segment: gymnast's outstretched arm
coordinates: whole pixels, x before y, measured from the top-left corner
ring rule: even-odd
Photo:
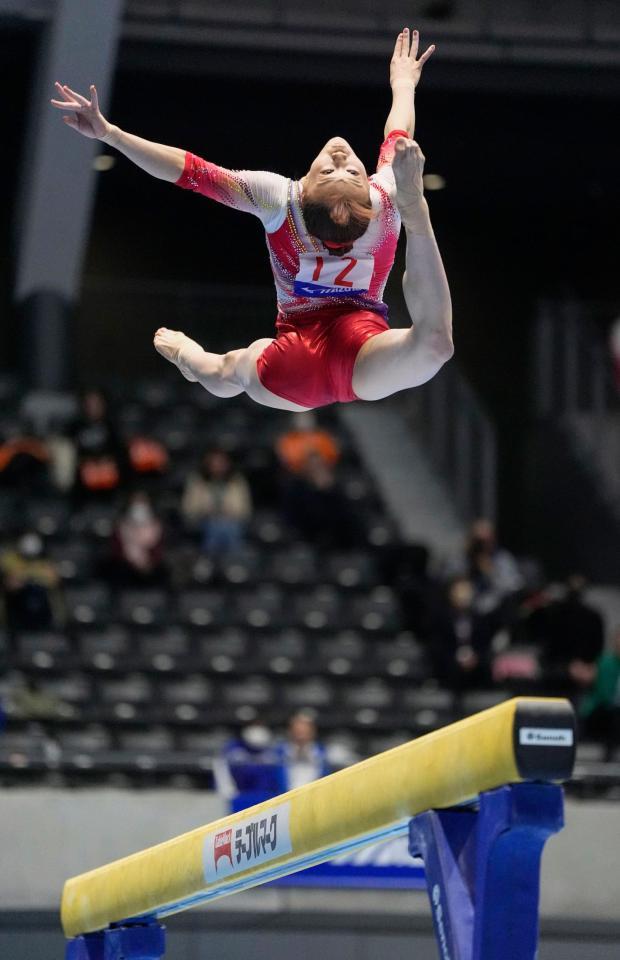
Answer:
[[[394,130],[407,131],[409,137],[413,138],[415,127],[415,91],[421,77],[423,66],[435,50],[435,45],[429,46],[425,52],[417,59],[419,40],[418,30],[411,31],[405,27],[397,38],[390,65],[390,84],[392,91],[392,106],[386,122],[384,134],[385,138]]]
[[[84,136],[99,140],[115,148],[139,167],[156,178],[175,183],[184,188],[206,196],[220,203],[258,216],[268,233],[278,228],[285,217],[289,181],[280,175],[263,171],[232,171],[200,158],[185,150],[153,142],[128,133],[109,123],[100,111],[95,85],[90,86],[90,100],[65,85],[57,83],[56,88],[60,99],[51,99],[52,106],[64,112],[63,120],[69,126]]]
[[[93,139],[97,139],[115,148],[148,173],[157,178],[171,182],[176,182],[184,170],[186,151],[181,149],[149,141],[124,131],[117,126],[110,124],[100,111],[95,85],[90,86],[90,100],[65,85],[55,83],[59,99],[52,99],[51,104],[65,113],[63,119],[66,124],[84,136]]]

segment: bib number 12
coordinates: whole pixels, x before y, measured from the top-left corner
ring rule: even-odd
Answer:
[[[300,257],[300,267],[294,283],[294,291],[296,295],[306,297],[353,296],[368,293],[374,267],[374,261],[372,257],[361,258],[347,257],[335,258],[306,254]]]

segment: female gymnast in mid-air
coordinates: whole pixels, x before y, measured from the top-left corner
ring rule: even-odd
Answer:
[[[428,381],[453,354],[450,293],[423,192],[424,156],[414,139],[414,95],[424,64],[435,48],[431,46],[418,58],[418,33],[404,28],[397,38],[389,69],[393,103],[386,124],[376,173],[370,176],[348,143],[338,136],[327,141],[300,182],[269,172],[226,170],[178,148],[157,144],[127,133],[107,121],[100,112],[95,86],[90,87],[90,100],[58,82],[53,106],[65,111],[64,122],[83,135],[111,145],[148,173],[260,218],[264,226],[277,293],[276,339],[259,339],[246,348],[220,355],[211,353],[180,332],[160,327],[154,338],[154,347],[190,381],[196,381],[217,397],[232,397],[244,392],[260,404],[284,410],[301,411],[355,399],[376,400]],[[390,329],[382,296],[394,259],[402,221],[407,237],[406,270],[403,279],[404,296],[414,326],[406,329]]]

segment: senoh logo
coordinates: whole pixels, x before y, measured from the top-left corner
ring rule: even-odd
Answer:
[[[573,730],[570,728],[540,728],[524,727],[519,729],[519,744],[522,746],[540,746],[563,747],[571,747],[573,744]]]
[[[280,857],[292,851],[289,823],[290,815],[290,804],[286,803],[268,807],[264,812],[233,822],[230,826],[205,836],[203,851],[203,860],[205,879],[207,883],[219,881],[233,874],[238,874],[252,869],[266,862]]]
[[[227,858],[232,866],[232,829],[215,834],[214,843],[214,865],[216,873],[217,871],[219,859]]]

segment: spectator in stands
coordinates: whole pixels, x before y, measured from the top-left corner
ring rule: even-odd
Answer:
[[[464,577],[457,577],[449,585],[445,605],[439,606],[431,620],[428,635],[428,653],[434,675],[437,679],[457,693],[465,689],[490,685],[490,666],[492,641],[502,624],[496,611],[481,613],[475,605],[475,591],[472,582]]]
[[[80,415],[73,427],[72,433],[77,455],[77,466],[75,484],[76,493],[81,496],[106,496],[112,494],[122,486],[126,473],[126,455],[111,418],[105,393],[98,389],[88,389],[82,394]]]
[[[202,535],[202,546],[205,552],[216,555],[228,552],[240,546],[252,512],[252,503],[249,485],[241,472],[235,468],[229,454],[221,448],[213,447],[203,455],[199,471],[189,476],[182,497],[181,510],[187,525],[199,527]]]
[[[232,810],[241,809],[276,795],[282,791],[280,760],[274,749],[272,734],[267,728],[260,724],[251,724],[241,730],[239,736],[230,741],[225,747],[221,756],[214,765],[214,775],[218,792],[231,801]]]
[[[277,745],[276,751],[282,771],[282,786],[284,790],[294,789],[330,773],[325,747],[319,742],[316,723],[312,714],[305,711],[298,711],[289,719],[287,738]]]
[[[600,741],[605,745],[606,759],[611,760],[615,752],[620,746],[620,625],[615,630],[610,649],[602,654],[595,664],[583,664],[580,669],[585,680],[589,676],[590,687],[580,707],[584,730],[587,736]]]
[[[310,456],[317,457],[329,466],[333,467],[339,459],[340,451],[335,439],[328,431],[318,426],[316,416],[312,411],[292,414],[291,418],[292,428],[278,437],[276,444],[276,451],[281,463],[287,471],[293,474],[302,473]]]
[[[39,683],[33,677],[27,677],[22,685],[14,689],[12,698],[15,714],[19,719],[30,720],[42,720],[59,718],[64,715],[63,702],[53,694],[42,689]]]
[[[28,493],[45,491],[48,481],[48,474],[49,452],[45,443],[28,432],[16,428],[10,434],[0,438],[0,487],[15,489],[23,493]]]
[[[127,453],[129,466],[133,474],[140,478],[141,484],[148,479],[157,479],[166,473],[169,465],[169,457],[166,449],[160,440],[143,435],[134,435],[129,440],[127,446]]]
[[[60,626],[63,620],[63,608],[59,574],[53,562],[44,556],[44,543],[37,533],[27,532],[20,537],[15,547],[4,552],[0,557],[0,571],[6,623],[10,631],[35,630],[44,630]]]
[[[604,623],[600,613],[584,601],[586,578],[576,573],[567,579],[564,597],[538,609],[529,617],[529,628],[531,639],[540,646],[544,680],[550,693],[571,697],[583,691],[591,682],[593,665],[601,654],[604,646]]]
[[[121,587],[160,586],[167,581],[167,569],[163,558],[164,532],[162,523],[154,509],[149,495],[143,491],[135,491],[129,497],[127,503],[116,524],[111,539],[111,556],[106,568],[107,577]]]
[[[309,453],[298,475],[290,476],[284,484],[282,494],[282,506],[285,518],[306,540],[330,547],[343,548],[354,546],[360,541],[359,524],[338,482],[332,465],[317,453]]]
[[[1,699],[0,702],[0,734],[6,729],[7,721],[7,716]]]
[[[451,571],[453,576],[465,577],[470,580],[474,591],[474,605],[482,614],[504,606],[504,612],[509,619],[509,611],[505,609],[509,599],[521,589],[523,582],[516,560],[510,552],[498,546],[494,524],[488,518],[478,518],[471,525],[467,538],[463,557]]]

